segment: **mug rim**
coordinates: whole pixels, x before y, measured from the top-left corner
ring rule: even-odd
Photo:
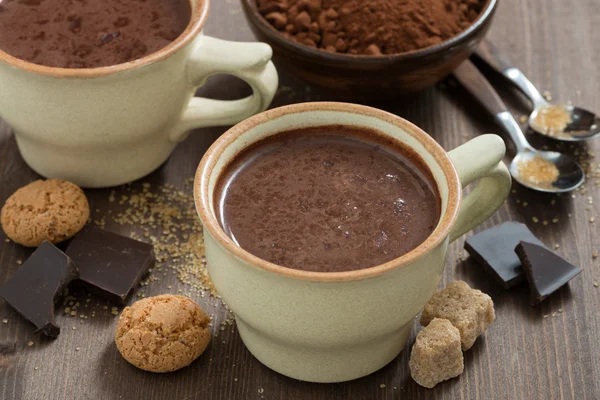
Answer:
[[[339,282],[360,280],[381,275],[392,270],[401,268],[412,263],[438,246],[447,238],[458,215],[462,196],[462,188],[455,167],[447,153],[434,139],[421,129],[403,118],[382,110],[357,104],[333,102],[310,102],[289,105],[265,111],[255,115],[239,123],[228,130],[215,141],[206,152],[198,166],[194,181],[194,199],[197,213],[204,227],[218,244],[237,258],[254,267],[286,277],[317,282]],[[312,111],[329,111],[359,114],[380,119],[398,127],[417,140],[427,151],[441,169],[445,178],[448,191],[446,210],[441,216],[437,227],[423,242],[406,254],[382,264],[357,270],[337,272],[323,272],[299,270],[275,264],[254,255],[239,246],[225,233],[215,215],[210,211],[213,199],[209,198],[209,179],[217,162],[228,147],[241,136],[251,129],[269,121],[285,115],[303,113]],[[249,147],[250,143],[243,147]]]
[[[17,68],[24,71],[46,76],[61,78],[89,78],[106,76],[128,71],[142,67],[167,58],[188,44],[199,35],[206,21],[208,14],[210,0],[188,0],[192,7],[194,3],[198,6],[191,14],[190,21],[183,32],[173,41],[166,46],[144,57],[123,63],[107,66],[92,68],[69,68],[53,67],[32,63],[13,56],[5,52],[0,49],[0,62]]]

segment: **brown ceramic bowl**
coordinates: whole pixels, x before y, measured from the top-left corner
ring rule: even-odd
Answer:
[[[272,45],[274,52],[274,61],[279,68],[287,70],[303,79],[310,84],[327,88],[332,94],[345,99],[378,98],[389,98],[431,87],[448,75],[462,62],[470,56],[476,46],[488,31],[497,5],[497,0],[488,0],[480,15],[471,26],[458,35],[440,44],[419,50],[391,55],[377,56],[337,54],[309,47],[287,39],[267,22],[257,9],[256,0],[242,0],[243,9],[253,31],[258,39]]]

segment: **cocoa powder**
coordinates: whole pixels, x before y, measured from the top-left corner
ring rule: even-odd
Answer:
[[[445,41],[465,30],[477,18],[485,4],[485,0],[257,0],[259,11],[274,28],[282,32],[285,37],[305,45],[326,50],[331,52],[370,55],[396,54],[428,47]]]

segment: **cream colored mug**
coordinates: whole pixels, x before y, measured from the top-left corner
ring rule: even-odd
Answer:
[[[503,203],[511,187],[511,176],[502,161],[505,151],[504,141],[496,135],[483,135],[447,153],[428,135],[416,126],[399,117],[380,110],[358,105],[339,103],[304,103],[273,109],[252,117],[231,128],[213,144],[202,159],[196,174],[194,191],[197,210],[205,230],[205,247],[209,273],[218,292],[234,313],[240,335],[250,352],[265,365],[282,374],[301,380],[317,382],[338,382],[362,377],[379,369],[395,358],[406,344],[416,316],[435,291],[441,277],[448,244],[492,215]],[[225,234],[216,217],[213,196],[216,184],[222,171],[239,152],[253,143],[283,130],[338,124],[375,129],[383,135],[400,141],[421,156],[435,180],[442,200],[442,210],[440,220],[433,233],[419,246],[405,255],[384,264],[360,270],[341,272],[309,272],[282,267],[258,258],[239,247]],[[462,188],[476,180],[480,181],[463,200]]]
[[[204,36],[202,32],[209,8],[209,0],[191,0],[192,20],[182,35],[166,47],[141,59],[113,66],[87,69],[54,68],[28,63],[0,51],[0,115],[14,130],[19,150],[29,166],[43,176],[68,180],[84,187],[104,187],[117,185],[137,179],[153,171],[167,159],[176,145],[191,128],[233,124],[268,107],[276,91],[278,83],[277,73],[271,61],[272,49],[264,43],[235,43]],[[220,101],[192,96],[211,74],[231,74],[243,79],[252,87],[253,96],[235,101]]]

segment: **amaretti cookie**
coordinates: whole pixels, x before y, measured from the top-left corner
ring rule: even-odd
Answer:
[[[81,230],[88,220],[90,213],[88,201],[83,191],[75,184],[62,180],[51,179],[47,180],[38,180],[19,189],[8,198],[1,211],[0,218],[2,227],[7,236],[15,242],[30,247],[36,247],[46,240],[54,244],[61,242],[73,236]]]
[[[211,334],[209,328],[210,319],[199,305],[187,297],[176,295],[162,295],[143,299],[124,309],[120,317],[116,331],[116,345],[122,356],[133,365],[144,370],[154,372],[168,372],[177,370],[188,365],[202,354],[209,343]]]

